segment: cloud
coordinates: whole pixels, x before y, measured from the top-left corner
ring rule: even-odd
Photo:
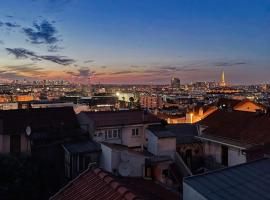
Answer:
[[[47,75],[47,71],[44,71],[44,68],[34,66],[34,63],[29,63],[27,64],[18,65],[14,65],[2,66],[1,69],[2,69],[0,72],[0,79],[29,79],[27,78],[34,79],[44,77],[48,76]]]
[[[17,59],[26,58],[34,57],[38,57],[35,53],[26,49],[22,48],[6,48],[7,52],[10,54],[14,55]]]
[[[172,71],[174,71],[178,69],[177,67],[169,66],[164,66],[160,67],[160,69]]]
[[[15,23],[9,22],[5,22],[4,25],[5,25],[9,28],[14,28],[19,27],[21,26]]]
[[[231,66],[244,65],[248,63],[244,62],[240,61],[242,62],[215,62],[214,65],[220,67],[227,67]]]
[[[84,61],[84,63],[93,63],[95,61],[93,60],[88,60]]]
[[[90,69],[88,68],[81,68],[77,71],[79,72],[79,77],[85,77],[83,78],[87,77],[90,77],[91,73]]]
[[[134,68],[145,68],[147,66],[139,65],[132,65],[129,67]]]
[[[10,29],[12,28],[16,28],[21,26],[14,22],[4,22],[0,21],[0,27],[4,27],[4,26]]]
[[[37,23],[39,22],[34,22],[32,28],[23,28],[24,33],[25,33],[28,38],[29,41],[34,44],[54,44],[58,42],[59,40],[58,36],[56,36],[57,32],[56,28],[54,27],[52,23],[51,23],[46,20],[41,21],[43,22]]]
[[[112,75],[122,75],[134,73],[137,71],[126,70],[124,71],[114,72],[110,74]]]
[[[64,56],[40,56],[37,58],[40,58],[44,60],[50,61],[61,65],[69,65],[74,63],[76,61],[73,59],[71,59]]]
[[[0,45],[4,45],[4,43],[1,39],[0,41]]]
[[[76,62],[74,59],[67,58],[66,56],[62,56],[56,55],[58,56],[50,55],[39,55],[32,51],[22,48],[6,48],[6,52],[7,50],[8,54],[10,54],[14,55],[17,59],[26,59],[28,58],[35,61],[42,61],[40,60],[50,61],[56,63],[60,65],[68,65],[72,64]]]
[[[95,73],[95,71],[91,71],[91,69],[86,67],[80,67],[82,68],[75,70],[77,71],[66,71],[65,73],[69,75],[70,75],[73,80],[73,81],[80,82],[84,82],[84,83],[88,82],[88,81]]]
[[[62,49],[63,49],[63,48],[57,45],[51,45],[49,46],[48,47],[48,51],[51,52],[57,52]]]

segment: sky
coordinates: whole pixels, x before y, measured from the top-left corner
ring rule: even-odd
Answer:
[[[15,80],[40,80],[47,79],[58,80],[62,79],[74,82],[91,83],[165,84],[170,82],[172,76],[179,77],[182,83],[187,83],[199,81],[219,81],[221,70],[225,71],[226,81],[231,84],[243,84],[270,83],[270,0],[7,0],[0,0],[0,82]]]

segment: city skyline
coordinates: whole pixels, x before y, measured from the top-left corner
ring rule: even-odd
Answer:
[[[173,1],[127,1],[119,0],[111,2],[105,1],[48,0],[44,1],[38,0],[2,1],[0,12],[0,81],[12,80],[63,79],[75,82],[87,83],[90,76],[93,83],[122,83],[133,84],[144,83],[165,84],[169,83],[172,76],[180,77],[182,83],[186,83],[198,81],[219,81],[221,70],[225,71],[227,84],[245,84],[268,83],[270,72],[270,39],[269,34],[270,2],[266,0],[248,2],[241,0],[207,0],[202,2],[193,0]]]

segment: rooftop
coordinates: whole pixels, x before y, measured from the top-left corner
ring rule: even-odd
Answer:
[[[28,109],[6,110],[0,110],[0,118],[2,129],[4,134],[8,134],[21,133],[25,132],[26,126],[30,126],[33,133],[36,132],[45,131],[54,129],[55,130],[59,129],[64,130],[70,130],[79,129],[79,125],[76,116],[72,107],[58,107],[56,108],[40,108]]]
[[[95,126],[98,127],[120,126],[130,125],[143,124],[160,123],[161,120],[152,114],[141,110],[127,110],[125,111],[111,111],[91,112],[82,112],[82,114],[86,114],[88,118],[94,121]]]
[[[49,199],[54,200],[68,200],[79,199],[88,200],[92,199],[99,200],[135,200],[144,199],[148,200],[152,199],[161,200],[169,199],[173,200],[180,199],[178,195],[151,181],[146,180],[139,178],[121,178],[115,177],[99,169],[92,170],[88,169],[68,184],[53,196]]]
[[[264,158],[252,162],[239,165],[203,174],[199,175],[192,176],[184,179],[184,182],[195,190],[207,199],[212,200],[222,200],[226,199],[235,200],[263,200],[270,199],[269,187],[270,183],[270,158]]]
[[[174,137],[175,139],[176,135],[174,133],[166,129],[164,126],[160,125],[151,125],[153,126],[149,126],[147,129],[151,131],[156,137],[161,138],[169,138]]]
[[[90,140],[85,140],[87,141],[81,141],[69,143],[63,144],[63,147],[68,151],[71,153],[86,153],[102,151],[101,150],[100,144],[99,144],[95,142]]]
[[[263,144],[270,143],[270,136],[269,132],[270,116],[269,114],[264,114],[248,112],[238,111],[226,111],[218,110],[199,122],[199,124],[204,126],[207,128],[203,132],[203,134],[209,135],[226,139],[232,140],[246,144]]]

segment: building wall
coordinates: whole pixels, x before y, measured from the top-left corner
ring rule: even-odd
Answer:
[[[157,142],[158,148],[157,148],[158,150],[157,155],[165,155],[173,157],[171,156],[173,156],[175,151],[176,151],[176,138],[160,138],[162,139],[158,139],[158,144]]]
[[[184,182],[183,183],[183,200],[208,200],[204,197],[190,186]]]
[[[221,163],[221,153],[222,145],[217,143],[211,142],[204,142],[204,152],[205,156],[212,156],[215,160],[216,162]],[[232,166],[246,162],[246,155],[242,154],[242,151],[239,149],[234,147],[228,146],[228,166]]]
[[[208,141],[204,142],[204,155],[207,156],[212,156],[215,160],[216,162],[221,163],[221,145],[216,143],[210,142],[206,142]]]
[[[21,151],[22,153],[26,153],[30,152],[31,147],[30,146],[30,142],[26,136],[25,134],[21,134]]]
[[[134,147],[143,145],[145,142],[145,129],[143,125],[135,125],[137,126],[133,126],[123,127],[122,130],[122,144],[129,147]],[[138,128],[139,130],[139,135],[137,136],[132,136],[132,129],[135,129],[133,128]]]
[[[10,139],[9,135],[0,135],[0,153],[5,153],[3,154],[8,153],[10,152]]]
[[[129,163],[131,167],[131,172],[129,176],[132,177],[142,177],[144,172],[143,170],[145,165],[145,157],[142,155],[137,155],[132,153],[128,153],[128,157]]]
[[[102,154],[101,152],[100,163],[100,167],[106,171],[111,172],[112,172],[112,150],[108,147],[105,145],[101,144]]]
[[[5,135],[0,134],[0,153],[2,153],[6,154],[10,153],[10,135]],[[29,153],[31,148],[30,143],[25,135],[26,134],[21,134],[20,142],[21,148],[21,153]]]
[[[151,153],[155,155],[159,154],[158,153],[158,147],[157,143],[158,143],[157,137],[148,130],[146,130],[146,136],[148,141],[147,142],[147,150]]]
[[[147,143],[147,147],[148,151],[155,155],[164,155],[173,156],[173,155],[176,150],[176,138],[157,138],[151,131],[147,130],[146,133],[148,141]]]
[[[168,177],[163,176],[163,170],[169,170],[170,166],[171,163],[173,163],[169,161],[167,162],[163,162],[156,165],[153,169],[153,175],[154,179],[162,183],[165,183],[166,184],[168,180]]]
[[[235,148],[233,148],[232,147],[228,149],[228,165],[231,166],[247,162],[246,157],[247,156],[241,153],[243,152],[239,149]]]

